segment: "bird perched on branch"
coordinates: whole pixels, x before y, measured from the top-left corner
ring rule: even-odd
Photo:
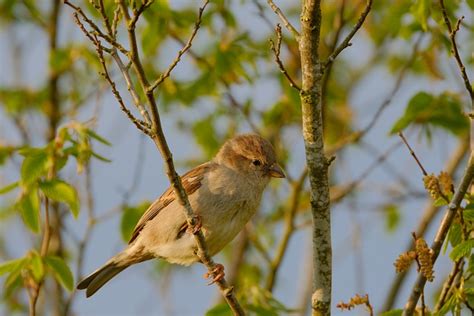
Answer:
[[[194,212],[198,216],[209,254],[214,256],[237,235],[258,209],[263,191],[272,177],[284,178],[285,174],[276,161],[275,151],[269,142],[256,134],[243,134],[226,141],[212,160],[196,167],[182,176],[182,183]],[[113,277],[131,265],[155,258],[182,265],[189,265],[199,261],[197,254],[197,246],[192,232],[190,232],[184,211],[171,188],[168,188],[148,209],[139,220],[133,232],[127,248],[109,260],[105,265],[94,272],[78,284],[77,289],[86,289],[86,297],[91,296]]]

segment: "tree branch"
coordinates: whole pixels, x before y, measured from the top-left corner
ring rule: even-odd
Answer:
[[[443,169],[450,175],[453,175],[458,168],[466,154],[469,147],[469,140],[466,138],[461,141],[451,157],[448,161]],[[387,311],[393,308],[394,303],[400,293],[400,289],[406,279],[407,272],[404,272],[397,274],[391,285],[387,295],[386,301],[383,303],[382,311]],[[431,201],[426,206],[420,221],[416,230],[416,236],[423,237],[438,212],[440,208],[433,205]],[[412,249],[412,240],[410,239],[405,249],[405,253]]]
[[[459,30],[461,21],[464,19],[464,16],[457,20],[455,27],[453,28],[449,19],[447,11],[444,4],[444,0],[439,0],[442,15],[445,23],[449,32],[449,36],[451,43],[452,47],[451,51],[453,54],[457,64],[460,70],[463,81],[464,81],[465,87],[469,94],[471,101],[471,108],[474,108],[474,94],[472,86],[469,78],[467,74],[466,69],[459,54],[459,52],[456,40],[456,35]]]
[[[280,70],[288,80],[291,87],[296,89],[298,92],[302,90],[301,89],[294,81],[288,73],[285,68],[280,58],[280,54],[282,38],[281,28],[279,24],[278,23],[275,29],[277,35],[277,39],[276,46],[272,39],[270,39],[271,49],[273,52],[275,57],[275,61],[279,67]]]
[[[288,246],[290,238],[295,230],[295,226],[294,221],[296,214],[300,204],[301,197],[303,192],[304,184],[306,180],[307,176],[307,169],[305,168],[300,176],[296,181],[292,183],[292,190],[289,208],[285,213],[285,224],[282,238],[277,248],[276,254],[274,258],[270,263],[270,269],[267,279],[265,288],[270,292],[272,292],[275,284],[277,274],[282,262]]]
[[[194,39],[200,27],[202,19],[202,15],[205,9],[209,2],[209,0],[206,0],[203,5],[199,10],[198,17],[196,22],[192,33],[185,45],[178,53],[176,57],[165,72],[150,86],[148,87],[148,91],[152,92],[155,89],[168,77],[179,62],[181,58],[191,47]]]
[[[269,5],[274,12],[281,20],[283,24],[287,29],[295,38],[296,41],[299,41],[300,35],[298,31],[296,29],[289,21],[278,6],[272,1],[274,0],[267,0],[268,5]]]
[[[328,177],[329,161],[324,154],[323,123],[322,115],[321,94],[322,80],[324,73],[319,56],[319,49],[321,25],[321,4],[319,0],[305,0],[302,5],[301,22],[301,36],[299,42],[299,48],[301,57],[302,79],[302,88],[300,93],[302,108],[303,134],[310,186],[310,199],[313,224],[313,284],[312,305],[313,315],[329,315],[331,307],[332,263],[331,229],[330,218],[329,181]]]
[[[471,184],[474,174],[474,156],[471,154],[467,167],[461,180],[461,182],[454,194],[452,199],[448,206],[448,209],[441,223],[431,247],[433,251],[432,259],[434,264],[440,252],[443,243],[445,239],[450,226],[467,191]],[[416,305],[425,285],[427,280],[420,271],[411,292],[402,315],[406,316],[413,315]]]
[[[365,8],[356,24],[350,32],[341,43],[331,54],[327,59],[324,64],[324,67],[326,67],[333,62],[340,53],[346,48],[352,45],[351,41],[354,36],[357,32],[362,26],[371,9],[372,4],[373,0],[367,0],[367,3]]]
[[[214,276],[216,269],[216,264],[210,256],[207,250],[203,233],[200,229],[195,229],[197,224],[197,218],[190,204],[180,178],[175,169],[171,151],[170,150],[161,124],[161,120],[157,105],[154,96],[154,89],[166,79],[179,61],[181,56],[189,49],[200,25],[202,14],[209,1],[205,1],[203,6],[199,10],[198,19],[192,34],[186,46],[178,52],[178,55],[166,72],[151,85],[147,78],[140,58],[135,31],[136,20],[141,12],[138,10],[133,10],[133,16],[131,16],[124,0],[120,0],[118,4],[126,24],[130,48],[129,54],[126,54],[130,61],[131,66],[137,75],[139,83],[145,95],[148,107],[151,112],[151,130],[149,135],[152,139],[157,147],[165,162],[166,172],[177,200],[182,206],[187,218],[187,223],[191,230],[196,232],[194,234],[197,246],[197,255],[201,261],[208,268],[209,274]],[[231,309],[235,315],[245,315],[244,311],[235,297],[232,287],[227,284],[225,277],[215,282],[221,291]],[[120,60],[115,53],[115,59],[121,69],[123,75],[129,74],[123,64],[120,65]],[[83,14],[82,17],[87,21],[91,21]],[[113,50],[109,50],[109,53],[113,54]],[[76,12],[81,9],[76,7]],[[129,85],[129,89],[134,86]],[[96,38],[96,42],[100,43]]]

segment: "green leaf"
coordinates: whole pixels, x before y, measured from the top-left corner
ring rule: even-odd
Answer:
[[[38,281],[42,279],[44,275],[44,265],[41,257],[36,251],[32,251],[34,252],[31,252],[30,264],[30,268],[33,276],[36,281]]]
[[[380,316],[398,316],[402,315],[403,311],[403,309],[396,309],[388,311],[387,311],[380,314]]]
[[[74,282],[73,275],[70,269],[63,259],[57,256],[47,256],[44,260],[47,265],[51,268],[55,277],[63,286],[66,290],[72,291]]]
[[[96,133],[96,132],[91,129],[86,129],[86,134],[90,137],[108,146],[109,146],[113,145],[107,140],[101,136]]]
[[[394,232],[397,227],[400,221],[400,213],[397,205],[391,204],[384,206],[384,210],[386,214],[386,227],[389,232]]]
[[[474,221],[474,209],[465,209],[463,212],[463,219],[469,221]]]
[[[121,234],[124,241],[129,241],[133,231],[138,221],[142,215],[147,209],[151,204],[148,202],[143,202],[135,206],[125,206],[122,214],[121,223]]]
[[[109,159],[100,155],[93,151],[91,151],[92,156],[99,160],[101,160],[101,161],[109,163],[113,161]]]
[[[28,262],[27,258],[24,258],[20,259],[16,259],[18,260],[22,260],[19,262],[11,269],[10,273],[5,281],[4,286],[7,292],[8,291],[7,289],[12,287],[20,277],[21,280],[21,273],[23,269]]]
[[[433,203],[433,207],[434,206],[438,207],[447,205],[449,203],[442,197],[437,198]]]
[[[22,216],[23,220],[28,228],[35,233],[38,233],[40,229],[40,203],[38,195],[36,186],[29,189],[29,191],[23,193],[20,199],[17,203],[17,207],[18,207]]]
[[[66,203],[70,208],[75,218],[77,218],[79,211],[79,201],[77,193],[74,187],[69,184],[65,182],[60,180],[54,179],[55,180],[44,181],[39,184],[39,186],[43,193],[49,198],[56,201]]]
[[[430,12],[431,0],[416,0],[416,2],[412,5],[410,10],[413,15],[422,28],[425,33],[428,29],[428,19],[430,15]]]
[[[48,157],[45,151],[38,151],[40,152],[33,153],[26,156],[22,164],[21,169],[21,179],[23,184],[28,185],[36,181],[40,177],[45,174],[48,160]]]
[[[468,131],[469,125],[468,119],[463,113],[461,103],[458,96],[446,93],[442,94],[438,96],[434,96],[425,92],[420,92],[411,98],[403,116],[393,125],[390,133],[393,134],[402,130],[411,124],[419,125],[426,128],[428,133],[430,126],[440,127],[451,132],[456,135],[460,135]]]
[[[1,263],[0,264],[0,276],[13,271],[19,267],[22,267],[26,261],[26,258],[18,258],[20,259],[15,259]]]
[[[223,304],[219,304],[213,307],[206,312],[205,316],[225,316],[232,315],[232,312],[230,308],[227,303],[221,303]]]
[[[216,137],[217,133],[214,127],[215,123],[215,115],[210,115],[203,119],[196,121],[193,126],[192,131],[197,143],[202,147],[207,156],[211,156],[215,154],[215,153],[219,147],[219,142]]]
[[[467,3],[471,10],[474,10],[474,0],[466,0]]]
[[[448,234],[448,239],[450,243],[453,248],[457,246],[462,240],[462,229],[460,224],[458,223],[454,223],[450,228]]]
[[[470,255],[471,251],[474,246],[474,240],[468,240],[463,242],[462,242],[455,247],[450,253],[450,257],[453,261],[457,261],[458,260],[462,257]]]
[[[67,47],[63,48],[58,48],[52,51],[51,55],[49,57],[49,65],[56,73],[60,73],[65,71],[68,69],[70,69],[73,62],[72,51],[71,47]]]
[[[13,183],[12,183],[2,188],[0,188],[0,195],[3,194],[7,193],[16,188],[19,186],[19,182],[18,181]]]

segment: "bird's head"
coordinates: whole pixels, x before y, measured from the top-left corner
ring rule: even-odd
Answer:
[[[276,155],[273,147],[267,140],[256,134],[242,134],[226,141],[216,156],[216,161],[220,164],[239,172],[244,173],[247,177],[267,182],[271,177],[280,178],[285,178],[285,174],[283,170],[278,164],[276,160]]]

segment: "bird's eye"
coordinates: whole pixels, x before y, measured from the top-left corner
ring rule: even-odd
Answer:
[[[252,164],[255,166],[260,166],[262,164],[260,160],[256,159],[252,161]]]

